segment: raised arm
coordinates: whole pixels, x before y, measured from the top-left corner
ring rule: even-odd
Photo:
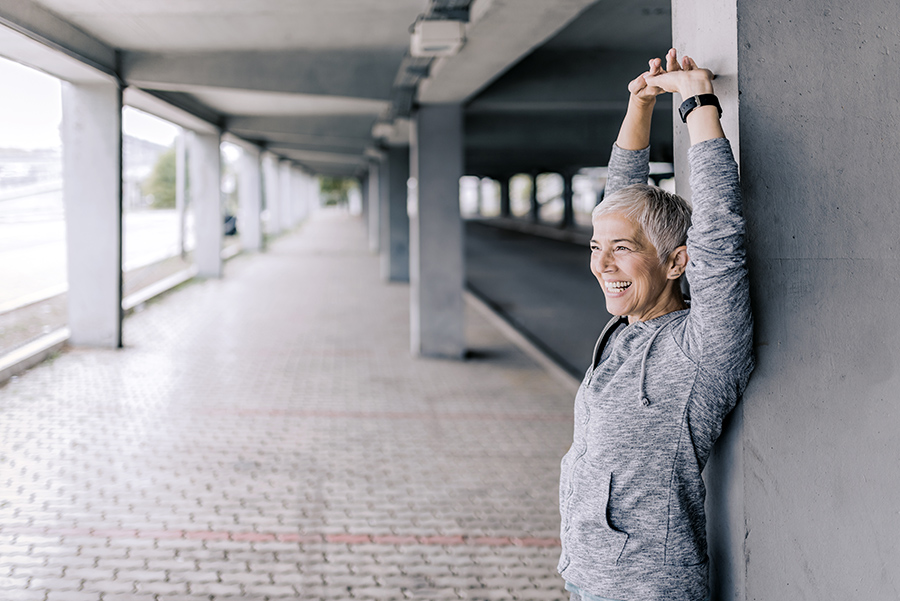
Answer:
[[[742,211],[738,170],[720,123],[718,109],[714,106],[700,106],[689,113],[687,123],[692,145],[688,153],[693,210],[691,227],[688,233],[687,251],[690,259],[687,272],[691,288],[691,312],[686,329],[688,352],[706,366],[722,371],[747,373],[752,366],[752,321],[744,243],[745,226]],[[667,54],[667,71],[642,76],[648,87],[679,94],[682,99],[701,94],[713,94],[712,73],[699,67],[687,56],[678,64],[674,49]]]
[[[647,183],[649,172],[649,150],[652,115],[658,95],[667,92],[663,87],[648,85],[647,78],[661,75],[679,69],[675,52],[671,50],[666,57],[666,69],[663,69],[662,59],[656,58],[649,60],[649,69],[630,82],[628,86],[630,94],[628,108],[610,158],[606,194],[609,195],[626,186],[637,183]]]
[[[607,196],[626,186],[637,183],[646,184],[649,173],[649,151],[651,120],[656,100],[657,91],[647,88],[643,75],[662,71],[659,59],[652,59],[650,63],[650,70],[639,76],[629,84],[630,95],[627,111],[611,154],[605,193]]]

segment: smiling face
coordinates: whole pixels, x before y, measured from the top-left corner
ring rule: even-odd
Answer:
[[[628,316],[630,323],[649,320],[686,307],[680,292],[677,280],[683,271],[688,257],[683,247],[679,247],[661,265],[656,249],[644,234],[639,226],[623,215],[612,213],[595,218],[591,245],[591,269],[603,289],[608,312],[613,315]]]

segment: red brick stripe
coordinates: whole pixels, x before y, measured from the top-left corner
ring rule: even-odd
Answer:
[[[335,544],[415,545],[446,546],[479,546],[556,547],[560,546],[559,538],[460,536],[387,535],[348,533],[331,534],[313,533],[282,533],[213,531],[115,529],[37,528],[23,527],[0,527],[2,535],[41,535],[51,537],[75,536],[114,539],[146,539],[165,540],[169,539],[204,540],[226,540],[249,543],[284,542],[304,544],[326,543]]]
[[[309,410],[270,410],[236,409],[234,410],[214,410],[204,414],[211,413],[215,415],[227,415],[231,414],[243,417],[282,417],[303,419],[304,418],[350,418],[373,419],[412,419],[481,421],[485,420],[508,421],[559,421],[568,422],[572,420],[571,415],[546,413],[471,413],[465,412],[451,413],[429,412],[400,412]]]

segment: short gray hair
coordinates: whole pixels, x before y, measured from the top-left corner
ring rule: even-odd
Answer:
[[[691,205],[681,197],[655,186],[644,184],[634,184],[616,191],[595,207],[592,212],[592,222],[603,216],[614,213],[623,215],[639,226],[656,249],[662,264],[673,250],[686,243],[688,230],[691,224]]]

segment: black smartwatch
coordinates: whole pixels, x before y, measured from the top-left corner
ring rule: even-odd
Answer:
[[[718,111],[720,119],[722,115],[722,110],[717,97],[713,94],[700,94],[685,99],[679,108],[679,113],[683,122],[686,123],[687,116],[695,109],[702,106],[715,106]]]

